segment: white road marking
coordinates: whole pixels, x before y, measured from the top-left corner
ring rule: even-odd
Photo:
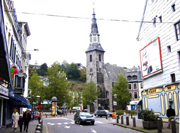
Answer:
[[[54,125],[54,123],[49,124],[52,125]]]
[[[65,126],[65,128],[70,128],[70,126]]]
[[[69,124],[66,122],[64,122],[64,124]]]
[[[95,121],[95,123],[104,123],[100,121],[99,121]]]
[[[96,133],[98,133],[93,129],[91,127],[91,132]]]
[[[58,125],[63,125],[60,123],[58,123]]]

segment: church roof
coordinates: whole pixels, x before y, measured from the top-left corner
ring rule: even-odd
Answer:
[[[88,50],[87,48],[86,53],[92,51],[97,51],[106,52],[104,50],[99,43],[92,43],[92,45],[89,45]]]
[[[93,15],[91,29],[91,34],[97,34],[98,33],[98,29],[95,16],[95,11],[93,9],[93,14],[91,15]]]
[[[123,68],[119,66],[116,65],[106,64],[105,63],[104,67],[106,71],[108,78],[111,78],[113,82],[117,82],[118,80],[118,75],[122,73],[124,76],[125,74],[125,72]]]

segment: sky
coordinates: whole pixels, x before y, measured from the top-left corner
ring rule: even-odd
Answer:
[[[40,65],[46,62],[49,67],[56,61],[62,63],[65,59],[69,64],[74,63],[80,63],[84,66],[86,66],[86,51],[89,45],[90,41],[89,37],[91,30],[92,17],[93,9],[94,7],[96,16],[101,45],[105,51],[104,56],[104,63],[116,64],[118,66],[126,67],[130,68],[134,66],[140,66],[139,49],[138,41],[135,39],[137,38],[140,25],[140,22],[134,22],[137,21],[141,21],[145,4],[145,0],[14,0],[14,7],[16,8],[16,12],[18,21],[28,22],[29,27],[31,34],[27,39],[27,52],[31,52],[31,57],[30,64],[35,64],[36,61]],[[33,51],[33,49],[39,49],[39,51]],[[115,19],[119,21],[113,21],[112,19]],[[121,21],[126,20],[128,21]]]

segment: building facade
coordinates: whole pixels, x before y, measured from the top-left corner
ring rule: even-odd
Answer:
[[[142,83],[141,72],[140,67],[136,67],[134,66],[133,68],[129,69],[126,70],[126,75],[128,82],[129,86],[128,88],[130,92],[130,94],[132,98],[131,102],[130,103],[127,107],[128,110],[137,110],[137,105],[141,99]]]
[[[179,92],[180,88],[180,16],[180,2],[176,0],[170,0],[165,1],[161,0],[146,0],[143,16],[142,22],[140,26],[138,37],[139,45],[140,49],[141,71],[142,76],[143,80],[143,84],[142,99],[143,109],[153,109],[156,114],[162,117],[163,121],[168,121],[166,111],[171,104],[175,111],[175,118],[178,123],[179,121],[179,106],[180,98],[179,100],[180,94]]]
[[[24,95],[25,83],[27,77],[25,61],[27,60],[26,52],[27,38],[30,34],[29,28],[27,23],[25,22],[18,22],[15,8],[14,7],[14,2],[11,0],[2,0],[0,1],[1,11],[1,30],[2,35],[0,39],[1,39],[1,44],[3,52],[2,51],[3,62],[1,62],[2,67],[0,67],[0,73],[1,77],[0,82],[0,115],[0,128],[8,126],[12,124],[12,116],[13,110],[14,108],[18,109],[19,113],[22,113],[22,109],[20,109],[24,107],[27,108],[31,107],[28,101],[23,95]]]

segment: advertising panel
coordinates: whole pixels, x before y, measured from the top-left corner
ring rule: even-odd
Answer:
[[[56,111],[55,106],[55,102],[52,102],[52,115],[55,115],[55,109]]]
[[[150,42],[150,43],[140,50],[140,60],[141,66],[142,78],[145,78],[157,73],[161,71],[162,71],[162,61],[161,54],[160,41],[159,36],[158,38]]]

